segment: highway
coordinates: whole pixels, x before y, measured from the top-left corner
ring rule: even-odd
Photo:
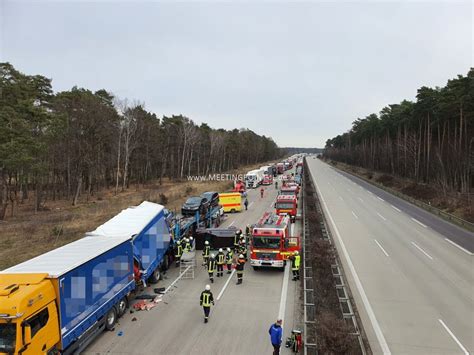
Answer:
[[[180,279],[170,289],[161,302],[152,310],[125,314],[113,332],[106,332],[98,337],[89,347],[84,354],[264,354],[271,354],[273,350],[269,339],[268,330],[271,324],[275,322],[281,311],[283,315],[284,341],[293,327],[301,327],[301,320],[298,310],[299,294],[296,282],[292,282],[288,264],[285,271],[269,270],[254,271],[248,262],[245,266],[243,285],[236,285],[236,274],[224,274],[224,278],[215,278],[214,284],[210,284],[207,273],[202,264],[201,251],[197,251],[198,261],[194,279]],[[273,206],[277,193],[274,186],[267,186],[263,200],[258,190],[250,190],[248,194],[249,210],[240,213],[230,214],[222,226],[236,226],[245,231],[245,225],[256,223],[265,211],[274,210]],[[203,324],[203,311],[199,304],[199,297],[206,284],[211,285],[216,304],[211,310],[209,324]],[[173,267],[166,273],[166,278],[156,286],[152,286],[146,293],[153,293],[153,287],[169,287],[179,276],[179,268]],[[283,346],[281,353],[286,354],[292,353]],[[297,225],[294,232],[298,233],[299,228]]]
[[[474,352],[474,266],[471,246],[474,240],[473,233],[466,232],[391,195],[356,178],[350,178],[318,159],[308,158],[310,173],[317,186],[326,215],[367,335],[374,353],[413,354],[466,354]]]

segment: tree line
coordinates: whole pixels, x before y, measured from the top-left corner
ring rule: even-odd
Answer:
[[[40,75],[27,75],[18,71],[10,63],[0,63],[0,220],[4,219],[9,207],[13,215],[16,206],[32,196],[36,210],[40,209],[46,200],[68,199],[75,205],[83,195],[90,196],[103,189],[114,189],[117,194],[133,184],[144,184],[153,180],[166,178],[182,179],[188,175],[204,175],[233,169],[245,164],[252,164],[279,158],[284,154],[272,139],[247,129],[213,129],[204,123],[198,125],[184,115],[177,115],[158,117],[155,113],[147,111],[143,103],[118,98],[106,90],[93,91],[75,87],[68,91],[53,93],[50,79]]]
[[[379,113],[356,119],[348,132],[327,140],[324,154],[331,159],[362,167],[412,179],[418,182],[439,186],[444,194],[454,191],[464,194],[469,200],[469,193],[474,186],[473,174],[474,170],[474,68],[471,68],[466,76],[458,75],[456,79],[449,80],[445,86],[432,88],[424,86],[418,89],[415,102],[406,100],[399,103],[386,106]]]

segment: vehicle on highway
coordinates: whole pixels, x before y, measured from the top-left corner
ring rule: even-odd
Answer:
[[[209,192],[205,192],[201,194],[201,197],[206,198],[209,202],[209,208],[212,208],[210,209],[217,207],[219,204],[219,194],[218,192],[210,191]]]
[[[240,212],[242,209],[242,196],[240,193],[236,192],[227,192],[223,193],[219,193],[219,199],[225,213],[229,213]]]
[[[234,180],[234,187],[232,191],[234,192],[238,192],[242,194],[243,193],[246,191],[245,184],[244,182],[240,180],[236,180],[235,182]]]
[[[295,198],[298,198],[299,186],[295,183],[289,183],[285,185],[284,185],[280,188],[279,195],[288,195],[295,196]]]
[[[277,164],[277,174],[283,174],[285,170],[285,166],[283,162],[281,162]]]
[[[247,172],[244,178],[246,186],[246,188],[256,188],[260,185],[263,180],[263,173],[264,172],[259,169],[258,169]]]
[[[290,219],[293,224],[296,220],[297,210],[298,205],[296,196],[292,195],[278,195],[276,200],[275,207],[277,216],[278,215],[286,215],[290,216]]]
[[[290,222],[288,216],[280,216],[267,212],[262,217],[252,228],[250,242],[250,263],[255,270],[261,267],[270,267],[279,268],[283,270],[286,264],[286,260],[296,251],[300,249],[299,237],[290,236]]]
[[[186,217],[191,216],[191,217],[197,214],[197,213],[204,218],[209,208],[209,202],[206,197],[198,196],[192,196],[194,197],[189,197],[183,205],[181,210],[181,214]]]

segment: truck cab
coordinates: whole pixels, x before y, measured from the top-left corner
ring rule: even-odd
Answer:
[[[252,228],[250,244],[250,263],[254,269],[261,267],[273,267],[283,270],[287,259],[297,250],[299,250],[299,238],[290,235],[289,220],[289,216],[280,216],[266,212],[261,219]]]
[[[280,195],[286,195],[295,196],[297,199],[298,197],[299,187],[297,186],[290,186],[287,184],[285,184],[285,185],[281,187],[279,194]]]
[[[276,200],[275,207],[277,216],[278,215],[286,215],[290,216],[290,220],[293,224],[295,222],[297,213],[297,200],[296,196],[292,195],[278,195]]]
[[[0,353],[11,354],[53,354],[60,346],[60,332],[56,292],[52,282],[47,278],[48,274],[10,274],[4,275],[0,274]]]

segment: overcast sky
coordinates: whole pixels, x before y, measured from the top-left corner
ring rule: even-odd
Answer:
[[[21,71],[30,74],[41,74],[53,79],[54,91],[68,90],[75,85],[93,90],[104,88],[118,96],[145,102],[146,108],[160,115],[184,114],[198,123],[205,122],[215,128],[248,128],[271,137],[281,146],[322,147],[326,140],[349,129],[354,119],[379,111],[384,105],[414,98],[420,85],[441,86],[458,74],[466,74],[473,62],[473,6],[471,1],[457,2],[423,2],[401,1],[394,2],[290,1],[124,1],[119,3],[108,1],[0,1],[0,61],[8,61]]]

